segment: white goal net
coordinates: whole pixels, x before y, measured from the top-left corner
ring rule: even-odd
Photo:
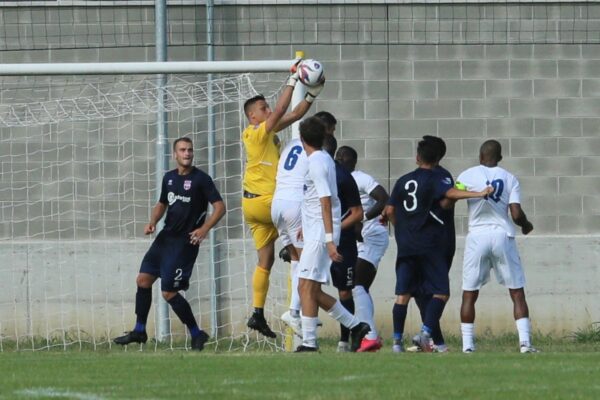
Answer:
[[[33,350],[53,348],[109,348],[112,338],[132,328],[134,323],[135,280],[142,258],[153,238],[144,236],[143,228],[156,201],[156,162],[163,155],[157,154],[156,141],[158,94],[155,76],[72,76],[68,77],[0,77],[0,284],[0,350]],[[251,309],[251,276],[257,258],[241,214],[241,179],[243,171],[243,150],[239,135],[246,123],[242,109],[243,101],[261,91],[272,102],[282,80],[278,74],[242,75],[217,75],[208,83],[206,75],[170,76],[165,91],[169,144],[169,154],[173,138],[188,136],[194,141],[195,165],[208,173],[208,153],[214,154],[214,178],[227,206],[227,213],[216,229],[214,247],[207,240],[201,245],[190,288],[185,294],[201,327],[212,335],[207,348],[230,350],[263,347],[276,350],[282,348],[283,336],[270,342],[245,327]],[[288,267],[277,260],[272,277],[266,312],[272,328],[280,333],[284,330],[277,317],[286,309]],[[171,311],[169,333],[164,341],[149,341],[146,347],[157,349],[188,348],[188,333]],[[209,147],[209,109],[215,121],[214,146]],[[153,338],[157,326],[156,313],[151,311],[148,332]],[[158,306],[158,282],[153,290],[153,311]],[[211,276],[211,250],[214,261],[215,280]]]

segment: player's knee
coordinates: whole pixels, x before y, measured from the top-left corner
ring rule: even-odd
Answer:
[[[143,274],[139,274],[136,278],[136,285],[141,288],[147,289],[152,287],[154,281],[149,275]]]
[[[403,305],[407,305],[409,302],[411,297],[410,294],[399,294],[401,295],[397,295],[396,302],[398,304]]]
[[[352,297],[352,291],[350,290],[339,290],[339,297],[341,301],[350,300]]]
[[[178,292],[174,292],[162,291],[162,295],[165,301],[169,301],[170,300],[177,295]]]
[[[437,298],[445,302],[447,302],[450,296],[449,295],[441,294],[436,294],[432,297]]]

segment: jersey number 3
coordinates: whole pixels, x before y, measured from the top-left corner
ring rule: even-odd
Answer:
[[[298,160],[299,156],[302,152],[302,147],[300,146],[293,146],[290,150],[286,159],[284,163],[284,169],[290,171],[288,170],[292,170],[295,166]]]
[[[407,190],[407,193],[410,197],[409,201],[405,200],[403,201],[403,205],[406,211],[409,212],[414,211],[417,207],[417,200],[416,193],[418,186],[418,182],[414,180],[410,180],[405,183],[404,189]]]

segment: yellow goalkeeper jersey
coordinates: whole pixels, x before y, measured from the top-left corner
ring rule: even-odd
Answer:
[[[266,121],[256,126],[250,125],[242,132],[242,139],[246,153],[246,165],[243,182],[243,189],[251,193],[259,195],[264,195],[273,194],[275,190],[276,178],[279,156],[280,147],[279,140],[274,132],[266,132]]]

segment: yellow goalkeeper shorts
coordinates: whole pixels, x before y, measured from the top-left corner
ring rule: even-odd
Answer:
[[[251,230],[256,250],[260,249],[276,239],[278,236],[278,232],[271,219],[271,211],[272,195],[263,195],[252,198],[242,197],[242,209],[244,217]]]

